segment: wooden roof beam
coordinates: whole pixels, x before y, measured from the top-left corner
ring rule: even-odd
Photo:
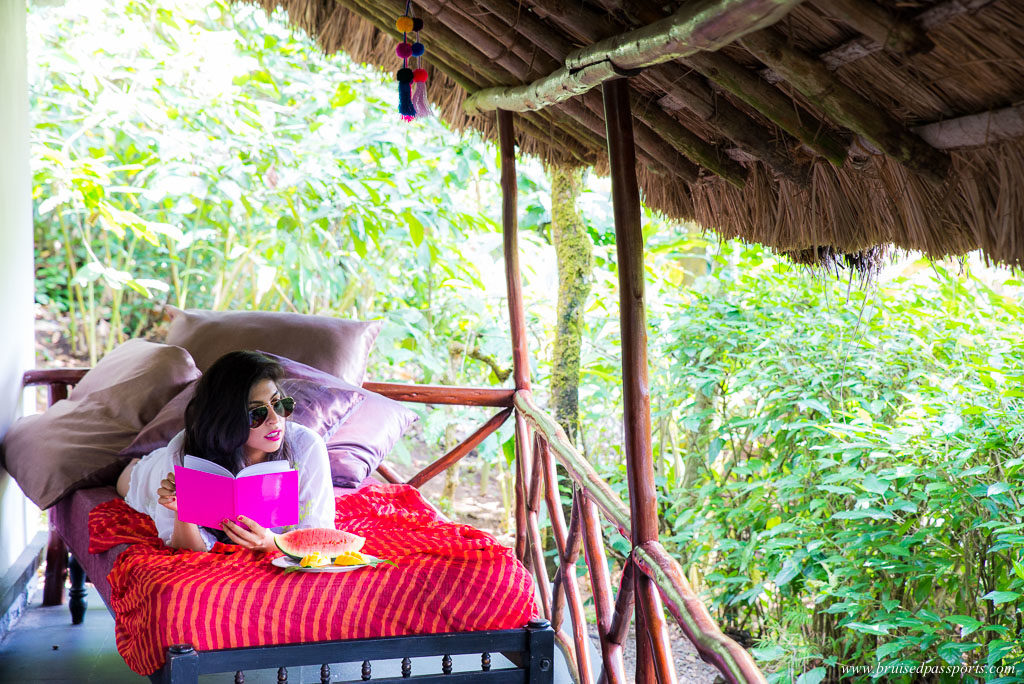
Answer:
[[[762,79],[758,74],[720,53],[702,52],[690,56],[684,62],[713,82],[768,118],[837,167],[842,166],[846,158],[848,143],[827,123],[797,104],[787,95]]]
[[[564,67],[543,78],[517,88],[499,87],[482,90],[469,97],[463,105],[470,114],[501,108],[512,111],[536,110],[583,93],[604,82],[629,71],[687,56],[703,50],[715,51],[749,32],[774,24],[801,0],[703,0],[695,3],[687,3],[672,15],[640,29],[606,39],[568,55]]]
[[[913,20],[924,33],[933,30],[964,14],[972,14],[996,0],[945,0],[919,13]],[[884,49],[884,44],[866,36],[860,36],[822,53],[818,57],[828,69],[834,71],[843,66],[868,56]],[[778,82],[782,78],[767,67],[761,73],[762,77],[773,83]]]
[[[938,149],[955,149],[986,145],[1016,138],[1024,137],[1024,103],[1006,108],[944,120],[914,128],[915,133],[932,146]]]
[[[872,0],[812,0],[814,5],[826,16],[833,17],[871,39],[888,51],[903,55],[910,55],[929,51],[934,48],[934,44],[928,37],[925,31],[918,23],[906,20],[892,13]]]
[[[677,63],[668,63],[642,72],[642,77],[667,94],[658,101],[662,108],[669,110],[679,107],[685,108],[727,137],[737,148],[725,150],[734,160],[738,157],[745,161],[758,160],[765,164],[774,172],[799,186],[806,187],[809,182],[808,176],[809,166],[796,163],[784,145],[778,142],[774,131],[765,127],[734,105],[727,98],[717,97],[712,89],[705,81]],[[671,105],[667,106],[666,98],[671,98]]]
[[[887,155],[900,162],[907,168],[936,183],[943,183],[950,167],[950,157],[929,145],[880,108],[835,78],[821,62],[790,44],[784,35],[770,28],[743,36],[740,43],[757,58],[782,76],[788,82],[835,121],[862,136]]]
[[[734,159],[738,157],[748,161],[760,160],[774,172],[801,186],[807,185],[807,169],[794,162],[785,147],[774,142],[776,135],[727,101],[716,97],[712,89],[698,77],[676,64],[670,62],[644,71],[640,77],[651,82],[657,88],[679,94],[678,103],[718,129],[745,154],[736,154],[734,150],[719,150],[699,139],[670,116],[664,120],[671,123],[666,137],[678,139],[673,132],[682,129],[685,137],[692,137],[705,147],[704,153],[719,159],[724,155]],[[557,60],[564,60],[573,49],[563,37],[537,18],[528,10],[512,0],[477,0],[477,4],[494,15],[519,34],[523,41],[535,45]],[[587,27],[591,37],[597,36],[591,14],[577,7],[573,16],[563,16],[562,21]],[[734,183],[745,174],[745,170],[727,162],[723,177]],[[691,155],[686,155],[717,173],[713,165]],[[647,124],[660,134],[659,126],[648,117]]]
[[[633,115],[657,132],[661,138],[681,154],[714,173],[741,190],[746,182],[747,171],[743,166],[725,155],[723,151],[700,138],[667,113],[655,102],[643,99],[631,92],[631,107]]]

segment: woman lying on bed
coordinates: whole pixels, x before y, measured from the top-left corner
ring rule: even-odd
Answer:
[[[277,384],[284,372],[277,362],[257,352],[237,351],[222,356],[203,375],[185,412],[185,429],[171,440],[169,444],[129,463],[118,479],[117,490],[129,506],[153,518],[160,538],[170,547],[198,551],[208,551],[215,541],[228,541],[249,549],[270,551],[274,548],[274,534],[283,528],[268,529],[241,515],[236,522],[225,520],[219,530],[179,521],[173,466],[181,464],[184,453],[199,456],[218,464],[237,474],[244,467],[269,460],[289,460],[298,471],[300,519],[297,528],[334,527],[335,510],[329,463],[325,444],[318,434],[299,424],[287,425],[286,420],[294,408],[294,400],[284,396]]]

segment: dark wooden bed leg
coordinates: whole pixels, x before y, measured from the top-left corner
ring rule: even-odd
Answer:
[[[163,684],[196,684],[199,674],[199,659],[198,654],[191,645],[182,644],[169,647],[167,653],[167,660],[162,670],[163,676],[162,680]]]
[[[69,571],[71,582],[69,593],[69,607],[73,624],[80,624],[84,621],[84,617],[87,606],[85,583],[86,575],[84,570],[75,557],[71,554],[69,564]]]
[[[530,621],[527,626],[529,654],[527,680],[528,684],[553,684],[553,663],[554,633],[548,620],[538,618]]]
[[[60,605],[63,601],[65,579],[67,575],[68,552],[63,541],[51,525],[47,547],[45,577],[42,606],[49,606]]]

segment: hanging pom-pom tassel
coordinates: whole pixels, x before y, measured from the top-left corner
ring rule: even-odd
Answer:
[[[413,70],[408,68],[402,68],[397,73],[396,77],[398,81],[399,103],[399,114],[404,120],[409,121],[416,117],[417,112],[412,102],[411,86],[413,79]]]
[[[417,118],[432,116],[432,113],[427,99],[426,86],[428,75],[426,69],[419,68],[414,70],[413,74],[414,88],[412,96],[412,101],[416,114]]]

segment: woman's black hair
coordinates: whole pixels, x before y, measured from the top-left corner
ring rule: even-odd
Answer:
[[[233,351],[222,356],[203,374],[197,384],[194,395],[185,410],[185,434],[183,448],[185,454],[201,457],[219,464],[235,474],[246,466],[244,446],[249,437],[249,395],[254,384],[266,379],[279,383],[283,376],[283,369],[279,363],[263,354],[252,351]],[[268,454],[268,460],[292,460],[288,437],[290,432],[286,430],[282,446],[276,451]]]

